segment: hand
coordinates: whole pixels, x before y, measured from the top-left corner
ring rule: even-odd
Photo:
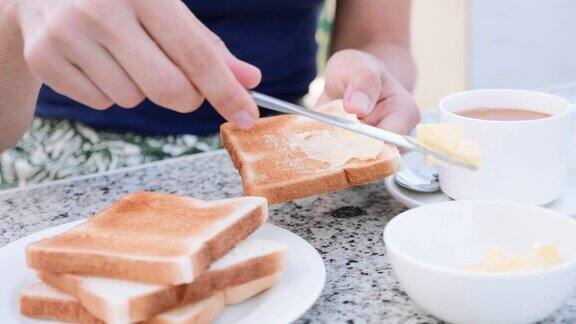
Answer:
[[[261,77],[259,69],[234,57],[219,38],[201,23],[180,0],[21,0],[13,3],[10,12],[18,23],[23,43],[24,58],[32,74],[56,91],[95,109],[105,109],[114,104],[127,108],[135,107],[146,97],[161,106],[180,112],[190,112],[199,107],[206,98],[222,116],[243,128],[250,128],[258,117],[258,108],[245,89],[257,86]]]
[[[336,52],[329,60],[325,70],[325,85],[323,93],[320,98],[318,104],[337,99],[343,99],[344,107],[347,112],[355,114],[364,121],[369,124],[398,133],[405,134],[409,133],[420,120],[420,116],[418,108],[410,93],[402,86],[386,68],[382,62],[372,55],[356,50],[349,49]]]

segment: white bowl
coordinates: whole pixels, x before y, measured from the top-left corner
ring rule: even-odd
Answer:
[[[576,221],[569,217],[543,208],[514,203],[477,201],[454,201],[419,207],[400,214],[388,223],[384,232],[384,239],[393,268],[402,287],[419,306],[440,319],[454,323],[529,323],[544,319],[557,310],[576,288]],[[555,243],[565,261],[559,265],[539,270],[516,273],[484,273],[461,270],[462,265],[480,262],[489,245],[495,244],[501,247],[505,253],[522,254],[532,250],[536,242]]]

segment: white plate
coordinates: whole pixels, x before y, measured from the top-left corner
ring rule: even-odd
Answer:
[[[219,324],[232,323],[288,323],[295,320],[305,313],[315,302],[321,293],[325,282],[325,267],[321,257],[316,250],[307,242],[295,234],[272,224],[266,224],[255,233],[253,237],[273,239],[284,242],[288,247],[288,253],[289,263],[278,284],[269,290],[241,304],[227,307],[215,323]],[[3,285],[0,295],[0,318],[2,324],[15,323],[47,323],[48,321],[32,320],[19,315],[18,297],[21,290],[36,280],[34,272],[25,266],[25,247],[31,242],[63,232],[82,222],[76,221],[47,229],[30,235],[6,245],[0,249],[0,276]]]
[[[435,203],[451,201],[449,197],[440,191],[433,193],[419,193],[408,190],[399,186],[394,180],[393,176],[385,178],[385,185],[390,195],[407,207],[412,208]],[[576,169],[569,170],[569,179],[567,187],[560,198],[554,202],[544,207],[569,215],[576,215]],[[408,153],[403,156],[403,163],[405,168],[413,169],[423,162],[423,158],[421,154],[417,153]]]

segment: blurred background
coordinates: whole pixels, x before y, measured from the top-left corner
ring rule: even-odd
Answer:
[[[467,89],[484,88],[514,88],[535,89],[576,80],[576,39],[572,36],[576,31],[576,0],[437,0],[413,0],[412,21],[412,46],[418,70],[418,78],[415,94],[419,106],[424,110],[434,109],[439,99],[450,93]],[[328,0],[322,13],[317,37],[320,45],[319,65],[324,61],[334,1]],[[311,89],[312,95],[321,89],[321,82],[316,82]]]

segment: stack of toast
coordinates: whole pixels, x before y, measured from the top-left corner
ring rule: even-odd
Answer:
[[[239,129],[229,122],[221,126],[221,140],[240,174],[245,195],[266,197],[270,204],[285,202],[314,195],[326,193],[368,183],[391,175],[397,171],[400,166],[400,154],[395,146],[382,143],[375,155],[368,158],[359,158],[353,154],[346,157],[342,164],[331,164],[326,158],[341,158],[343,149],[351,150],[346,144],[354,145],[357,153],[363,153],[362,149],[374,148],[371,138],[361,135],[353,141],[348,141],[352,136],[330,136],[334,134],[340,134],[343,130],[304,117],[293,115],[282,115],[259,119],[254,127],[248,131]],[[337,100],[316,108],[320,112],[358,121],[354,115],[346,114],[341,100]],[[295,139],[304,136],[321,134],[326,140],[312,142],[309,148],[320,154],[308,154]]]
[[[240,303],[271,287],[277,283],[286,264],[286,246],[280,242],[249,237],[267,220],[267,200],[260,197],[243,197],[212,201],[205,201],[159,193],[143,192],[128,195],[82,224],[66,232],[31,244],[26,249],[28,266],[36,271],[39,280],[21,293],[21,313],[29,317],[81,323],[209,323],[217,317],[227,305]]]

